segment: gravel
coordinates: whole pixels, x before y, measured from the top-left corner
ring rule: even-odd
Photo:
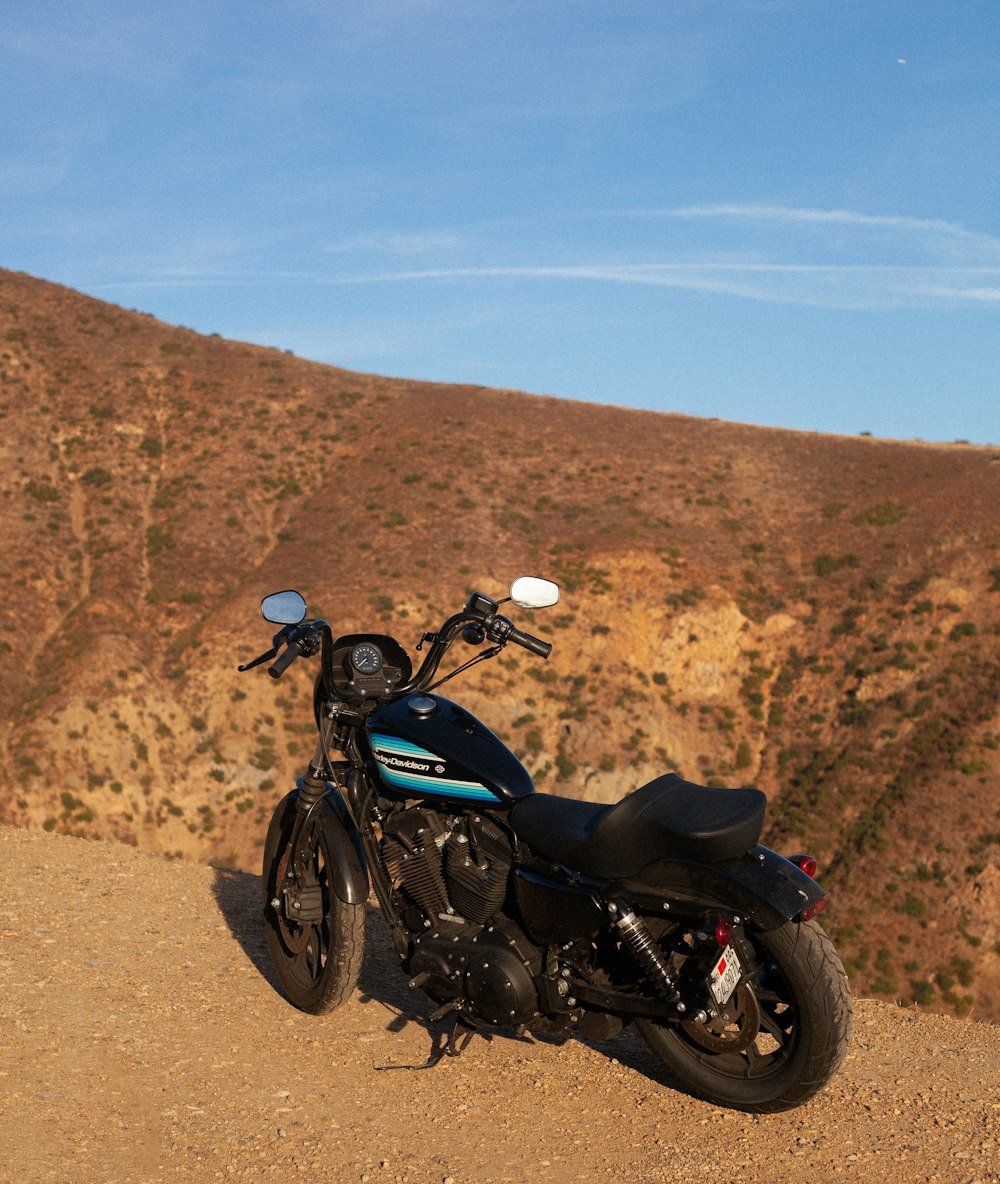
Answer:
[[[297,1012],[277,993],[260,930],[258,877],[144,854],[128,847],[0,828],[0,1107],[4,1116],[0,1178],[25,1184],[150,1184],[178,1181],[372,1181],[381,1184],[490,1184],[559,1181],[685,1184],[712,1180],[777,1184],[784,1181],[1000,1184],[1000,1028],[859,1000],[852,1048],[840,1074],[820,1096],[794,1112],[762,1117],[721,1110],[677,1092],[631,1030],[602,1045],[494,1035],[475,1039],[462,1056],[422,1069],[440,1029],[429,1024],[430,1003],[407,989],[377,911],[370,909],[367,960],[358,991],[341,1010],[320,1019]]]

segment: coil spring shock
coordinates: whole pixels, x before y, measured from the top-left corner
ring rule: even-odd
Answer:
[[[677,978],[645,924],[631,909],[623,909],[612,902],[608,907],[612,916],[616,918],[614,923],[638,961],[652,981],[665,987],[668,1000],[672,1002],[678,999]]]

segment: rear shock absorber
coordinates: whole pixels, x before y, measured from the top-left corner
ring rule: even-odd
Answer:
[[[666,990],[667,1001],[678,1002],[677,978],[644,922],[628,907],[611,902],[608,907],[614,926],[620,933],[641,966],[654,983],[661,984]],[[683,1003],[677,1002],[678,1010],[682,1012],[686,1009]]]

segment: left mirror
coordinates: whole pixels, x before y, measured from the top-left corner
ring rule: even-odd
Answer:
[[[261,610],[263,618],[271,623],[284,624],[297,624],[303,620],[306,614],[306,603],[301,594],[293,590],[286,590],[267,596],[261,601]]]
[[[522,576],[514,581],[510,589],[510,598],[518,607],[532,609],[549,607],[558,603],[559,599],[559,590],[558,585],[551,581],[537,577]]]

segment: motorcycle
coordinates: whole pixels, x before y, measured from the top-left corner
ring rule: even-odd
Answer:
[[[518,629],[501,608],[541,609],[558,603],[559,586],[537,577],[520,577],[501,601],[476,593],[435,632],[424,633],[416,650],[428,647],[416,672],[404,648],[392,637],[368,632],[336,637],[327,621],[308,617],[304,597],[290,589],[263,598],[262,616],[280,628],[267,652],[238,669],[245,671],[265,664],[276,679],[298,658],[320,657],[312,705],[319,737],[307,770],[274,810],[263,849],[263,902],[267,944],[282,988],[293,1005],[312,1014],[328,1013],[348,1000],[358,980],[364,949],[366,904],[372,887],[411,988],[423,990],[438,1007],[430,1020],[455,1020],[444,1051],[457,1056],[475,1033],[510,1027],[540,1035],[607,1039],[632,1022],[674,1080],[693,1094],[718,1105],[753,1112],[779,1111],[800,1105],[826,1086],[846,1055],[853,1015],[844,966],[816,920],[827,902],[810,855],[784,857],[759,844],[767,799],[757,788],[709,789],[667,772],[610,806],[536,791],[527,770],[498,737],[461,706],[434,692],[445,682],[514,644],[545,660],[552,644]],[[439,679],[441,661],[459,638],[478,652]]]

